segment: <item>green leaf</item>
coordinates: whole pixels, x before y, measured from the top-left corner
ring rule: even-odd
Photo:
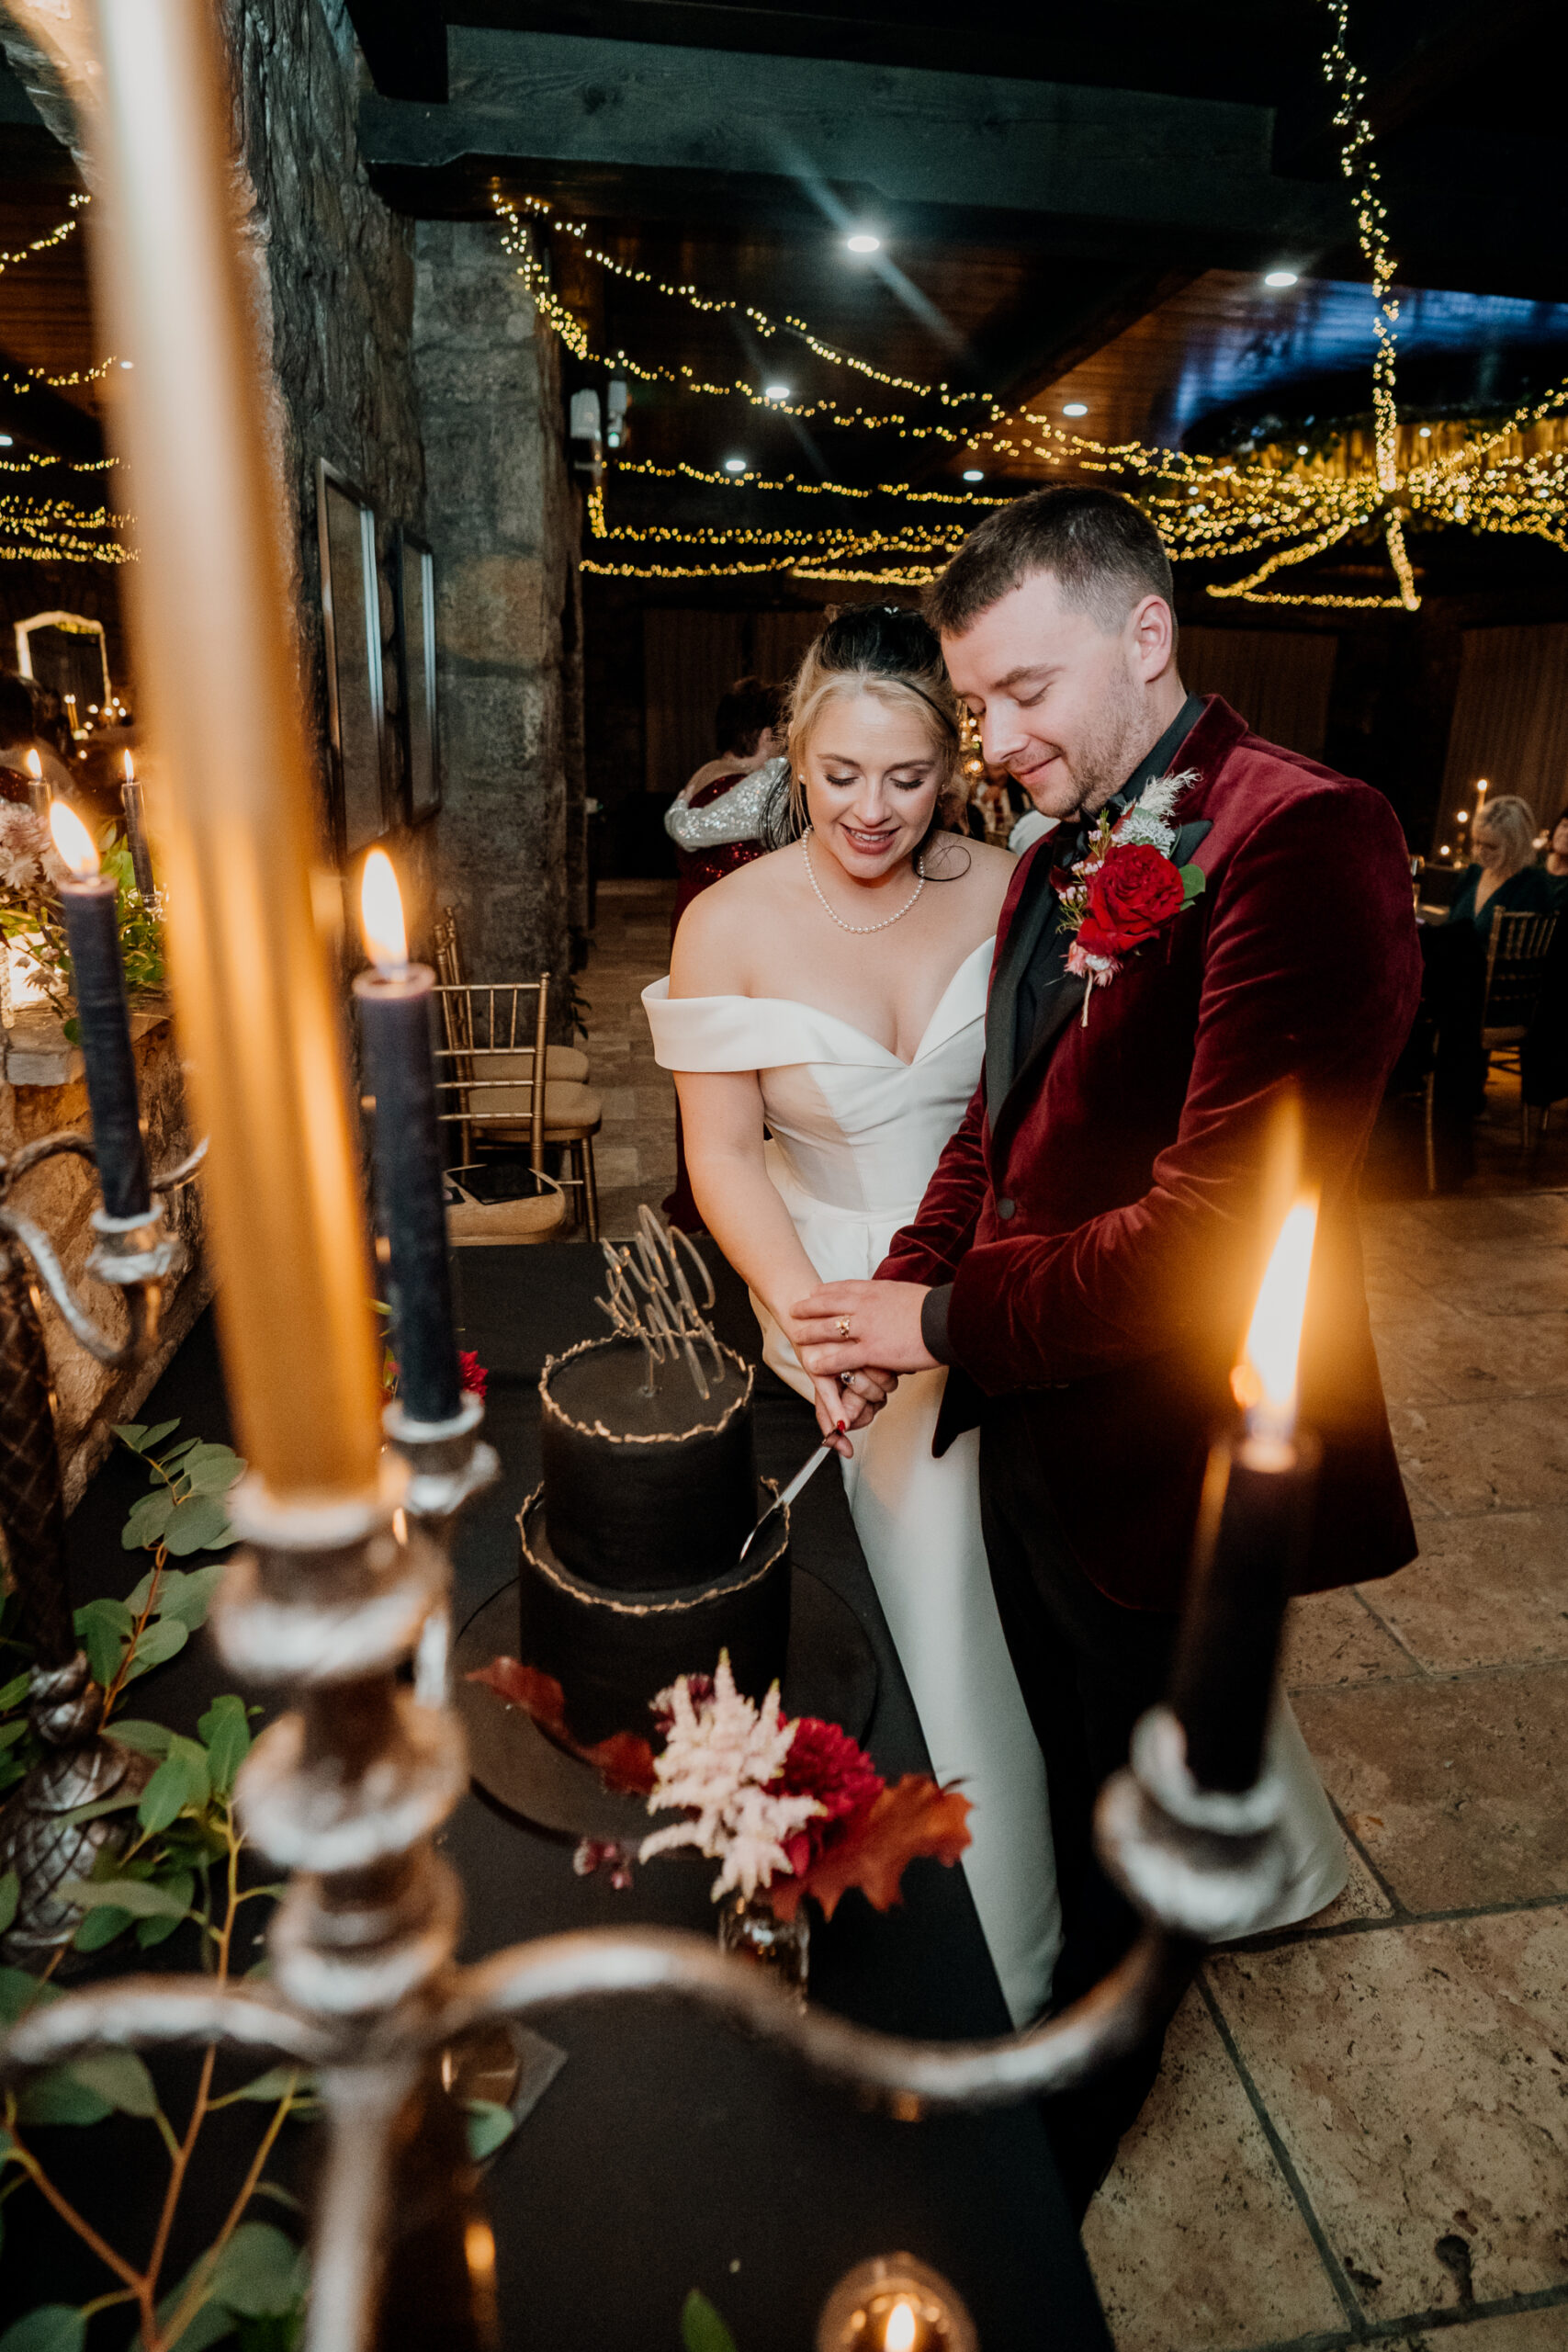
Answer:
[[[138,1819],[143,1829],[152,1834],[165,1830],[186,1807],[201,1808],[209,1801],[210,1786],[206,1754],[196,1743],[176,1736],[171,1739],[170,1751],[151,1778],[138,1805]]]
[[[134,1453],[146,1453],[179,1426],[178,1418],[155,1425],[114,1425],[114,1434]]]
[[[514,2120],[506,2105],[484,2099],[465,2100],[468,2153],[473,2162],[482,2162],[507,2142],[515,2128]]]
[[[30,1670],[25,1670],[0,1688],[0,1713],[6,1713],[27,1701],[30,1684]]]
[[[86,2338],[86,2321],[81,2310],[61,2304],[39,2306],[9,2327],[0,2341],[0,2352],[81,2352]]]
[[[157,2095],[150,2074],[142,2059],[133,2051],[110,2048],[96,2052],[73,2062],[70,2072],[88,2091],[108,2101],[111,2108],[133,2116],[151,2119],[158,2110]]]
[[[1183,905],[1190,903],[1206,890],[1206,876],[1202,868],[1195,863],[1190,863],[1178,869],[1183,887]]]
[[[19,1879],[15,1870],[7,1870],[0,1879],[0,1935],[4,1934],[10,1927],[15,1917],[19,1899]]]
[[[114,1718],[111,1736],[119,1743],[142,1754],[162,1757],[167,1754],[173,1736],[166,1726],[151,1721]]]
[[[73,1948],[81,1952],[88,1953],[104,1948],[130,1925],[130,1915],[121,1908],[106,1907],[89,1911],[73,1938]]]
[[[74,1611],[74,1625],[77,1638],[86,1652],[94,1679],[106,1688],[112,1680],[119,1664],[126,1640],[133,1629],[134,1620],[123,1602],[106,1598],[97,1600]]]
[[[305,2283],[305,2260],[300,2251],[282,2231],[270,2223],[248,2221],[236,2229],[220,2256],[212,2280],[212,2295],[231,2311],[246,2317],[280,2316],[290,2312],[301,2299]]]
[[[47,2005],[61,1997],[59,1987],[51,1983],[42,1983],[24,1970],[0,1965],[0,2026],[11,2027],[30,2007]]]
[[[171,1515],[164,1539],[172,1556],[187,1556],[195,1552],[222,1548],[239,1540],[230,1524],[226,1504],[221,1495],[199,1494],[179,1503]]]
[[[29,1728],[28,1719],[24,1716],[6,1724],[0,1724],[0,1750],[7,1749],[22,1738]]]
[[[163,1540],[171,1516],[175,1507],[173,1496],[166,1488],[160,1488],[138,1499],[128,1515],[121,1534],[122,1549],[155,1549]]]
[[[301,2076],[299,2067],[278,2065],[268,2070],[227,2096],[235,2100],[266,2102],[276,2104],[288,2093],[291,2086],[302,2096],[308,2087],[308,2077]]]
[[[64,1825],[74,1826],[119,1811],[132,1808],[139,1803],[139,1792],[118,1794],[73,1808],[60,1818]]]
[[[159,1596],[159,1616],[184,1623],[188,1632],[197,1632],[205,1622],[210,1603],[227,1571],[225,1564],[216,1563],[205,1568],[191,1571],[165,1570]]]
[[[222,1694],[198,1722],[198,1729],[207,1745],[209,1767],[213,1792],[226,1795],[232,1788],[238,1771],[251,1747],[251,1736],[245,1705],[237,1694]]]
[[[171,1915],[183,1918],[187,1906],[178,1901],[175,1894],[155,1883],[128,1876],[95,1881],[67,1879],[59,1889],[63,1899],[89,1910],[110,1905],[136,1917]]]
[[[148,1950],[161,1944],[175,1933],[182,1923],[171,1917],[143,1919],[136,1923],[136,1943],[141,1950]]]
[[[681,2317],[682,2352],[737,2352],[734,2340],[724,2320],[713,2303],[699,2290],[694,2288],[688,2292]]]
[[[133,1589],[125,1598],[125,1602],[134,1617],[139,1618],[145,1612],[152,1600],[154,1583],[159,1578],[159,1571],[155,1564],[143,1576]]]
[[[126,1679],[128,1682],[177,1654],[188,1640],[187,1628],[176,1619],[158,1618],[145,1627],[137,1641]]]
[[[98,2122],[114,2110],[112,2102],[76,2079],[73,2068],[58,2068],[28,2080],[17,2096],[17,2111],[18,2120],[25,2124],[39,2126],[60,2125],[85,2126]]]
[[[181,1475],[186,1481],[190,1495],[214,1496],[226,1494],[244,1472],[247,1463],[234,1450],[225,1445],[197,1442],[185,1456]]]

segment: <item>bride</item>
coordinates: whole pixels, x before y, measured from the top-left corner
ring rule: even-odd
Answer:
[[[886,605],[843,611],[811,646],[793,691],[788,748],[798,838],[723,879],[689,907],[676,935],[671,977],[644,992],[659,1062],[675,1071],[693,1188],[706,1227],[750,1286],[770,1367],[814,1405],[825,1434],[847,1424],[854,1436],[837,1441],[858,1535],[907,1676],[938,1778],[961,1780],[974,1805],[964,1867],[1010,2012],[1021,2025],[1045,2005],[1060,1937],[1043,1767],[998,1622],[980,1531],[976,1432],[934,1461],[930,1448],[946,1372],[813,1383],[795,1358],[791,1306],[821,1282],[871,1275],[912,1213],[979,1080],[987,990],[997,922],[1015,861],[1006,853],[944,830],[958,773],[961,720],[934,635],[918,614]]]

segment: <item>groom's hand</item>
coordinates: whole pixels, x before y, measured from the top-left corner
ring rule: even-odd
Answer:
[[[792,1308],[796,1351],[807,1370],[815,1377],[863,1371],[899,1374],[934,1368],[937,1361],[924,1346],[919,1321],[928,1286],[908,1283],[861,1280],[821,1285]]]

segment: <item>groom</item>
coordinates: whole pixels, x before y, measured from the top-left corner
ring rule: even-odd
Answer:
[[[1358,1176],[1385,1080],[1413,1021],[1420,980],[1405,845],[1392,808],[1373,790],[1258,737],[1220,698],[1188,695],[1179,674],[1170,566],[1156,530],[1131,503],[1105,490],[1062,487],[1025,496],[990,517],[964,544],[927,600],[956,691],[980,722],[986,764],[1010,772],[1055,827],[1020,863],[999,922],[980,1089],[874,1281],[825,1284],[798,1305],[804,1364],[875,1398],[886,1374],[950,1365],[935,1451],[977,1423],[984,1532],[1001,1621],[1046,1763],[1066,1937],[1053,2000],[1073,2000],[1122,1955],[1136,1924],[1093,1858],[1090,1814],[1100,1783],[1126,1760],[1132,1725],[1165,1692],[1208,1447],[1234,1412],[1227,1382],[1266,1252],[1263,1130],[1287,1097],[1301,1105],[1305,1180],[1322,1186],[1322,1207],[1301,1371],[1301,1414],[1324,1443],[1315,1521],[1298,1590],[1316,1590],[1389,1575],[1416,1552],[1369,1330],[1355,1206]],[[1150,860],[1072,936],[1074,870],[1103,810],[1114,821],[1166,778],[1144,813],[1169,808],[1168,857],[1203,870],[1203,891],[1186,902]],[[1157,2070],[1158,2042],[1113,2077],[1052,2105],[1057,2155],[1081,2210]],[[1084,950],[1116,967],[1089,987]]]

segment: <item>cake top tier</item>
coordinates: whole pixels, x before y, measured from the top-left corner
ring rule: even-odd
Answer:
[[[637,1445],[674,1442],[723,1430],[750,1408],[754,1382],[753,1368],[729,1348],[720,1347],[727,1374],[721,1384],[709,1377],[709,1396],[699,1398],[683,1362],[678,1359],[655,1368],[656,1392],[648,1395],[648,1358],[642,1344],[635,1339],[615,1336],[582,1342],[563,1355],[547,1359],[539,1380],[544,1413],[579,1432],[612,1442]]]

